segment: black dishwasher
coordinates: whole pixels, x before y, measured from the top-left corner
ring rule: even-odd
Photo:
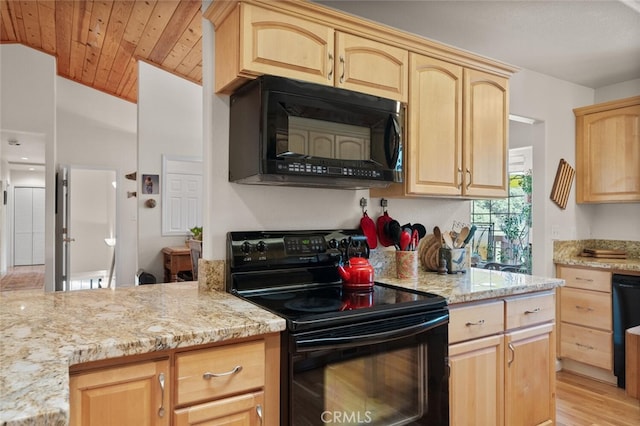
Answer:
[[[613,274],[612,282],[613,294],[613,329],[614,351],[614,373],[617,377],[618,387],[625,388],[625,331],[629,328],[640,325],[640,276]]]

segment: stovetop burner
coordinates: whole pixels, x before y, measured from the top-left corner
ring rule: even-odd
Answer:
[[[334,311],[342,306],[342,302],[340,300],[336,300],[320,297],[303,297],[301,298],[295,298],[284,303],[284,307],[295,311],[317,313],[329,312]]]

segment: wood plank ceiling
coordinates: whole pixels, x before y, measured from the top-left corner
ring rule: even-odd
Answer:
[[[57,72],[61,76],[132,102],[137,102],[137,61],[142,60],[201,85],[202,79],[202,51],[201,0],[137,0],[133,1],[55,0],[34,0],[18,1],[0,0],[0,39],[2,43],[21,43],[57,57]]]

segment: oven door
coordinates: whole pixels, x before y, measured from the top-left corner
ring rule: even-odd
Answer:
[[[408,315],[398,318],[362,322],[358,324],[290,335],[288,339],[288,365],[283,369],[282,391],[282,415],[284,424],[299,426],[325,424],[354,425],[448,425],[448,375],[446,365],[448,338],[448,311],[444,309],[437,312]]]

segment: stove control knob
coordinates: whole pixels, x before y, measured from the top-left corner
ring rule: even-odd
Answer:
[[[265,252],[266,250],[266,244],[264,241],[260,241],[256,244],[256,248],[258,252]]]
[[[241,245],[241,251],[245,254],[249,254],[251,250],[251,245],[248,241],[244,241]]]
[[[328,243],[329,247],[333,249],[337,249],[338,247],[338,241],[334,238],[332,238]]]
[[[349,246],[349,241],[345,238],[343,238],[340,243],[341,247],[346,248]]]

